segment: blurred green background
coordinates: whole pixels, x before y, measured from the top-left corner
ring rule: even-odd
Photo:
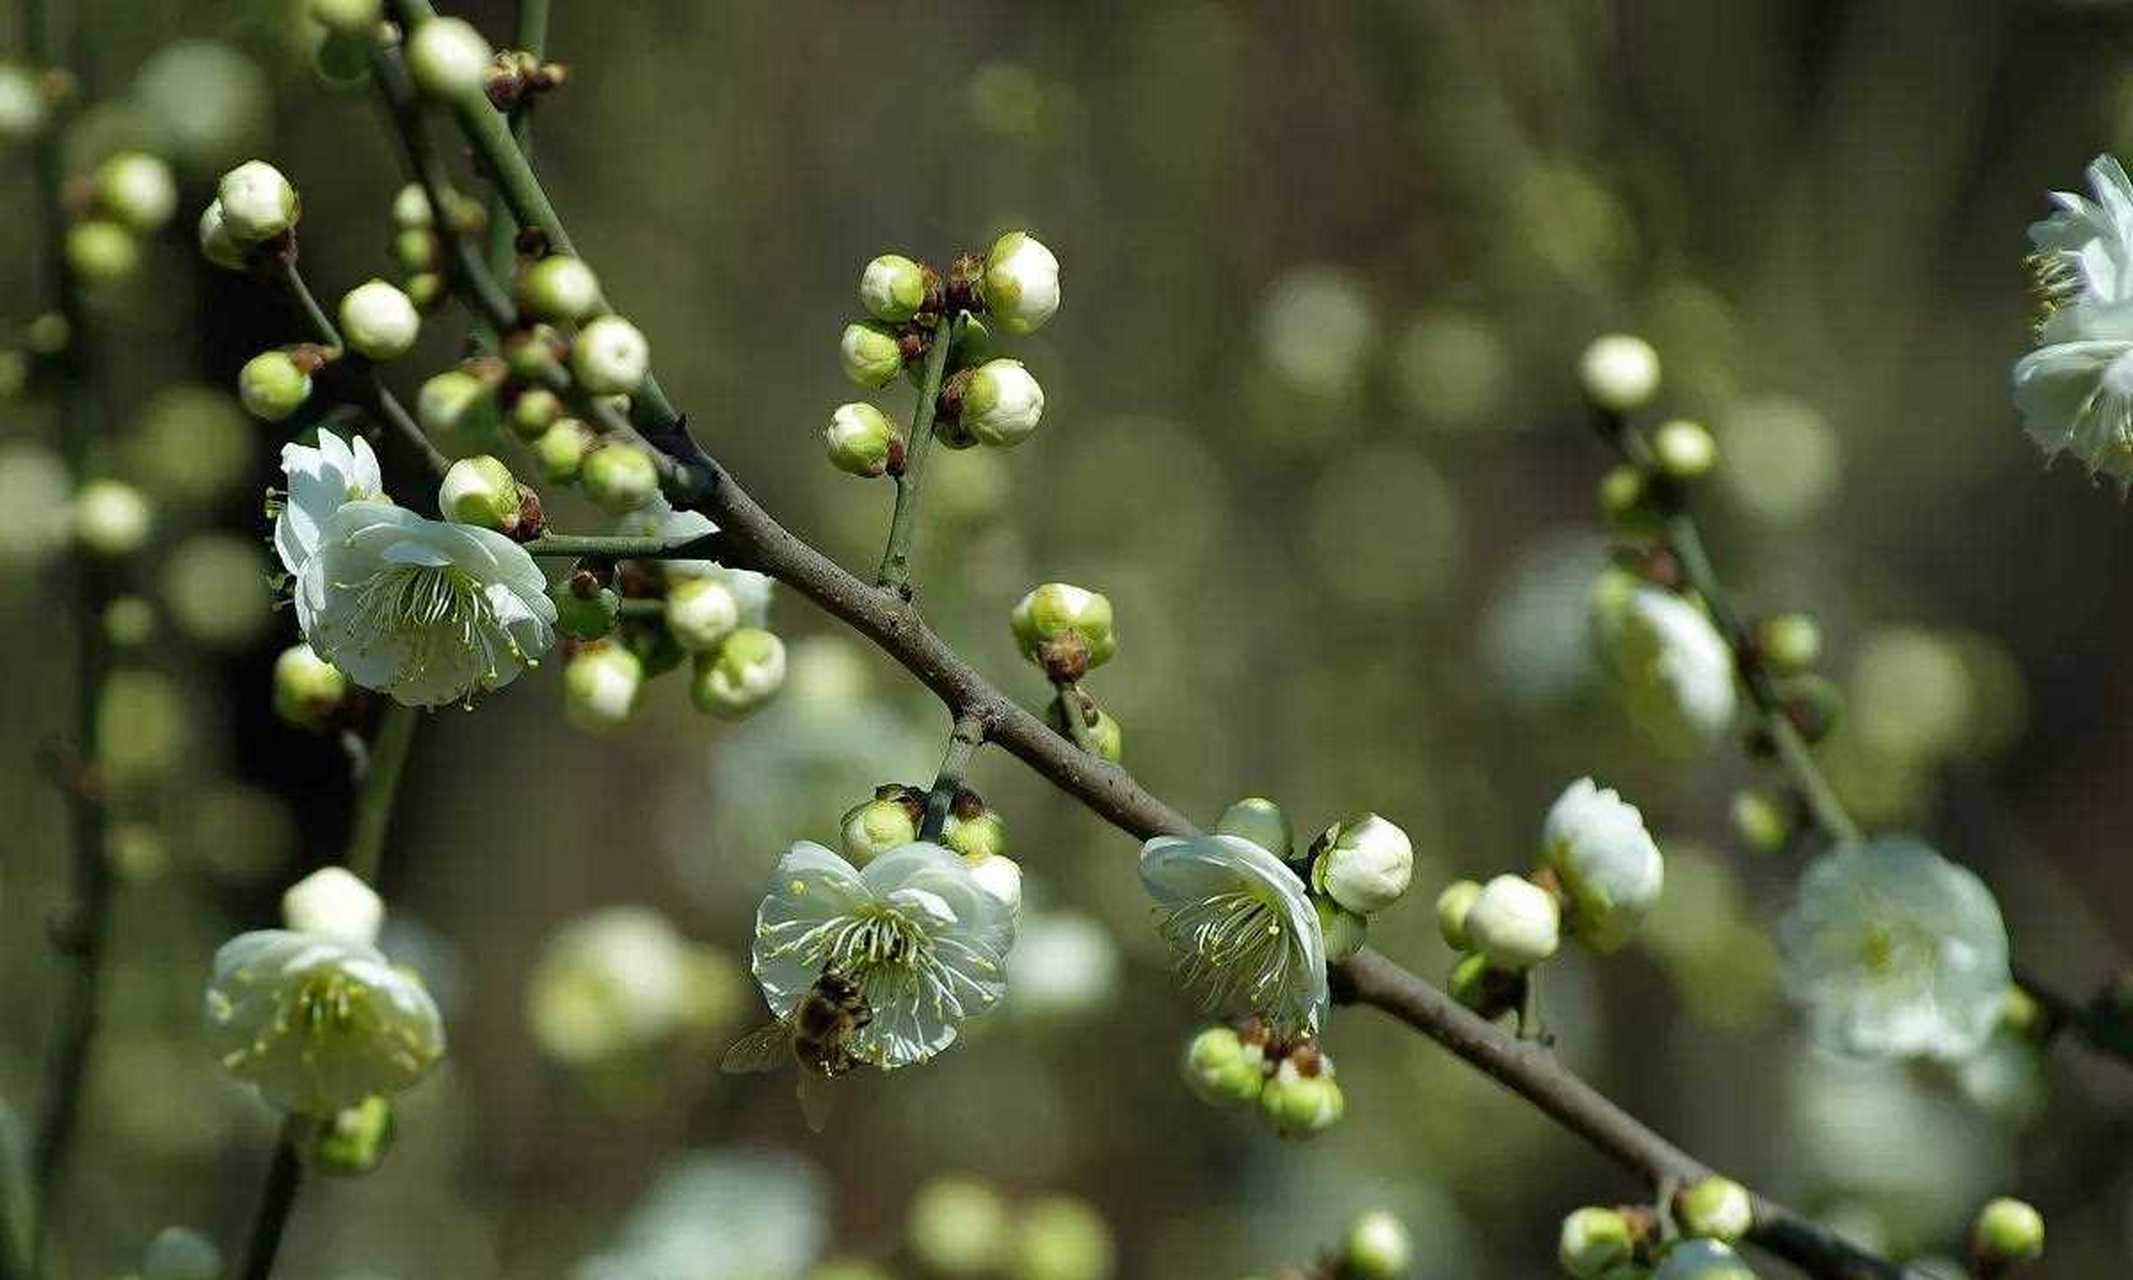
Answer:
[[[1630,730],[1589,653],[1583,596],[1606,551],[1591,495],[1607,458],[1577,403],[1575,355],[1597,332],[1632,327],[1662,353],[1666,410],[1710,423],[1726,459],[1707,504],[1715,553],[1746,608],[1815,610],[1852,712],[1826,754],[1863,818],[1925,832],[1999,893],[2021,962],[2083,991],[2121,964],[2133,921],[2129,512],[2114,494],[2042,465],[2008,408],[2007,367],[2025,338],[2024,226],[2091,156],[2133,136],[2133,7],[2111,3],[1428,0],[1075,4],[557,3],[551,47],[573,78],[538,114],[539,163],[562,213],[704,442],[787,524],[862,571],[878,556],[891,493],[825,467],[817,429],[850,391],[835,355],[860,265],[892,248],[940,263],[1012,226],[1034,229],[1065,266],[1062,314],[1019,351],[1047,390],[1046,425],[1025,448],[942,458],[919,551],[922,606],[980,668],[1038,704],[1042,680],[1014,656],[1005,612],[1035,582],[1062,578],[1110,594],[1124,644],[1091,685],[1126,728],[1128,766],[1189,815],[1266,793],[1308,830],[1371,807],[1415,834],[1418,891],[1371,940],[1431,977],[1450,965],[1426,904],[1445,879],[1527,866],[1547,802],[1587,772],[1641,806],[1668,851],[1668,902],[1643,943],[1605,963],[1569,956],[1546,992],[1566,1060],[1674,1140],[1746,1181],[1906,1256],[1945,1254],[1987,1193],[2026,1195],[2051,1221],[2053,1276],[2123,1275],[2133,1257],[2133,1088],[2124,1072],[2063,1046],[2046,1060],[2007,1044],[1958,1072],[1848,1066],[1815,1056],[1774,990],[1769,932],[1799,867],[1734,839],[1727,805],[1754,770],[1733,752],[1666,759]],[[1350,1105],[1345,1124],[1305,1145],[1193,1102],[1173,1066],[1196,1017],[1168,983],[1125,839],[993,753],[973,773],[1030,877],[1023,957],[1010,1008],[931,1067],[853,1084],[827,1135],[808,1136],[783,1079],[720,1077],[715,1055],[756,1012],[753,993],[701,951],[687,1026],[575,1065],[527,1016],[560,995],[533,982],[556,931],[597,907],[648,905],[692,941],[741,958],[760,882],[789,840],[823,839],[875,782],[929,779],[946,720],[908,681],[786,592],[773,613],[795,656],[783,701],[739,727],[706,722],[667,684],[622,734],[595,741],[562,726],[554,666],[424,732],[389,851],[390,952],[423,968],[446,1008],[453,1052],[403,1109],[399,1147],[377,1175],[308,1189],[285,1252],[285,1276],[560,1277],[634,1230],[624,1220],[681,1152],[784,1147],[821,1171],[788,1198],[839,1254],[893,1256],[916,1183],[947,1170],[1093,1202],[1116,1233],[1119,1275],[1231,1276],[1311,1260],[1363,1208],[1392,1208],[1417,1234],[1420,1276],[1539,1276],[1570,1207],[1638,1196],[1630,1178],[1421,1038],[1349,1013],[1328,1034]],[[180,384],[227,388],[244,357],[302,331],[266,288],[198,263],[189,229],[222,166],[259,154],[303,192],[302,261],[323,297],[390,270],[388,208],[403,174],[370,92],[316,72],[300,3],[84,1],[84,158],[145,138],[181,162],[186,198],[137,285],[99,303],[119,429],[99,461],[157,496],[160,537],[133,584],[159,617],[108,708],[123,786],[114,972],[64,1234],[70,1277],[122,1272],[169,1222],[239,1238],[272,1146],[273,1118],[201,1048],[197,1005],[215,944],[271,920],[281,887],[339,850],[348,801],[341,748],[272,719],[265,676],[294,623],[269,605],[259,503],[281,435]],[[57,528],[67,490],[40,406],[0,405],[0,665],[8,682],[0,782],[0,1101],[30,1117],[57,980],[42,924],[64,901],[64,811],[41,763],[71,721]],[[0,156],[0,219],[26,228],[35,192],[23,152]],[[28,237],[0,256],[8,334],[28,323]],[[403,389],[457,354],[457,320],[430,325]],[[682,1214],[700,1227],[737,1211],[714,1187]],[[507,44],[511,6],[455,8]],[[427,482],[387,445],[390,480],[417,497]]]

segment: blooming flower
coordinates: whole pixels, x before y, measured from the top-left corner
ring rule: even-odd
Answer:
[[[205,998],[206,1037],[226,1069],[257,1087],[270,1102],[289,1111],[325,1117],[373,1096],[400,1092],[415,1084],[444,1053],[445,1040],[439,1012],[418,978],[389,964],[375,949],[290,930],[265,930],[242,934],[220,947]]]
[[[1216,1012],[1261,1014],[1282,1034],[1314,1031],[1329,1000],[1325,946],[1317,917],[1300,878],[1264,848],[1240,837],[1216,834],[1186,838],[1161,836],[1144,844],[1140,862],[1142,882],[1157,904],[1162,932],[1183,983]]]
[[[1633,719],[1661,742],[1674,744],[1708,740],[1724,732],[1733,722],[1736,704],[1733,658],[1728,645],[1702,611],[1683,598],[1659,589],[1641,588],[1634,591],[1613,618],[1602,617],[1603,634],[1611,633],[1613,658]]]
[[[937,845],[917,841],[880,856],[861,871],[822,845],[802,841],[790,847],[758,912],[753,968],[774,1016],[789,1017],[825,971],[834,971],[857,986],[873,1017],[851,1034],[845,1045],[854,1057],[886,1070],[926,1060],[953,1044],[962,1021],[992,1008],[1006,992],[1003,965],[1014,940],[1015,924],[1011,908],[977,884],[959,856]]]
[[[388,693],[405,705],[438,706],[508,684],[552,646],[556,613],[541,572],[522,547],[492,530],[431,520],[382,502],[355,502],[342,507],[326,523],[296,586],[299,614],[314,650],[363,686]]]
[[[1862,1057],[1927,1055],[1960,1059],[1980,1049],[1997,1024],[2010,978],[2006,932],[1995,900],[1980,880],[1913,837],[1898,836],[1839,848],[1813,863],[1801,882],[1796,902],[1778,928],[1785,983],[1792,997],[1806,1006],[1815,1040],[1836,1051]]]
[[[287,480],[287,492],[274,521],[273,543],[284,566],[292,576],[299,575],[318,546],[325,526],[342,505],[355,501],[384,501],[385,497],[378,461],[368,441],[356,434],[346,441],[328,431],[320,430],[316,448],[293,443],[282,446],[281,465]]]
[[[2133,482],[2133,361],[2124,358],[2133,351],[2133,183],[2115,158],[2100,155],[2086,170],[2095,200],[2067,191],[2052,195],[2058,211],[2028,229],[2035,250],[2030,259],[2044,312],[2037,329],[2038,347],[2015,364],[2013,375],[2014,400],[2030,436],[2051,456],[2071,450],[2092,473],[2107,473],[2123,486]]]
[[[1646,830],[1640,812],[1611,789],[1598,788],[1590,777],[1573,782],[1550,810],[1543,829],[1543,860],[1555,871],[1571,901],[1568,922],[1574,935],[1600,951],[1611,951],[1622,945],[1661,895],[1664,868],[1659,849]]]

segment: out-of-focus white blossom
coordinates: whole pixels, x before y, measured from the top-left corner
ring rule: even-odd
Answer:
[[[569,1065],[588,1065],[657,1046],[686,1028],[722,1025],[739,1012],[741,990],[738,966],[721,951],[689,943],[661,914],[644,906],[614,906],[599,909],[566,924],[549,939],[532,971],[526,991],[526,1013],[533,1035],[545,1054]]]
[[[1910,836],[1896,836],[1840,848],[1819,858],[1803,876],[1794,905],[1778,927],[1785,983],[1793,999],[1805,1006],[1816,1042],[1838,1052],[1860,1057],[1966,1057],[1981,1048],[1998,1023],[2010,977],[2006,931],[1993,895],[1977,877]]]
[[[1611,637],[1611,655],[1631,715],[1643,729],[1664,744],[1675,746],[1708,741],[1725,732],[1733,723],[1737,701],[1732,652],[1702,609],[1675,594],[1654,588],[1635,589],[1614,617],[1599,618],[1603,638]]]
[[[624,1222],[613,1247],[578,1264],[571,1280],[799,1280],[823,1249],[829,1230],[829,1187],[820,1171],[797,1156],[776,1150],[740,1148],[708,1152],[690,1152],[668,1162]]]
[[[1638,811],[1613,790],[1600,788],[1588,777],[1572,783],[1551,808],[1543,829],[1543,860],[1556,873],[1570,901],[1568,923],[1573,934],[1600,951],[1612,951],[1624,943],[1658,899],[1663,885],[1663,860]]]

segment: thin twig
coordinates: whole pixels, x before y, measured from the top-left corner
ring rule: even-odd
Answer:
[[[422,713],[416,708],[392,701],[386,708],[370,751],[343,861],[347,869],[374,886],[378,884],[383,865],[386,836],[400,783]]]
[[[509,204],[499,190],[491,194],[486,261],[491,272],[500,277],[509,275],[516,261],[515,243],[518,226]],[[550,0],[520,0],[516,34],[516,46],[538,61],[545,56],[550,15]],[[529,96],[521,100],[510,113],[509,129],[519,151],[530,163],[533,157],[532,125],[535,99]]]
[[[609,560],[634,559],[714,559],[722,540],[717,533],[679,538],[621,535],[578,535],[549,533],[521,545],[535,557],[584,557]]]
[[[944,829],[957,793],[962,789],[965,771],[978,748],[983,745],[987,735],[987,725],[982,716],[966,712],[955,717],[948,743],[934,783],[928,793],[926,808],[919,834],[921,840],[931,841],[937,839]]]
[[[284,1123],[254,1217],[253,1224],[240,1274],[243,1280],[269,1280],[274,1271],[279,1249],[302,1182],[302,1163],[292,1141],[295,1123],[292,1118]]]
[[[888,540],[877,576],[877,585],[908,599],[912,596],[910,554],[916,530],[922,481],[934,438],[940,392],[949,355],[965,324],[962,313],[942,320],[927,355],[902,469],[896,476],[896,497]]]

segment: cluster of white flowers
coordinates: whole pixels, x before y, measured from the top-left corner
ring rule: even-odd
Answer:
[[[2133,484],[2133,265],[2133,182],[2116,159],[2106,155],[2093,160],[2086,172],[2095,199],[2069,192],[2054,193],[2055,213],[2030,226],[2031,260],[2043,311],[2036,333],[2037,346],[2013,366],[2013,396],[2031,438],[2051,457],[2070,452],[2093,474],[2107,475],[2124,487]]]

